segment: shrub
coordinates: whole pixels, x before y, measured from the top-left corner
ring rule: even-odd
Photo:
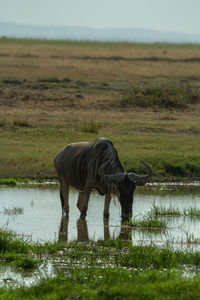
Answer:
[[[44,83],[48,82],[53,83],[58,83],[61,81],[56,77],[50,77],[48,78],[43,78],[39,79],[39,82],[46,82]]]
[[[4,178],[6,179],[2,178],[2,180],[0,177],[0,186],[3,185],[15,186],[17,183],[16,179],[10,178]]]
[[[89,122],[84,122],[84,123],[81,127],[81,131],[84,132],[93,133],[97,134],[99,130],[100,126],[100,125],[97,121],[93,121],[93,120]]]
[[[0,127],[5,127],[7,123],[5,115],[4,118],[1,114],[0,116]]]
[[[13,125],[15,126],[26,127],[32,127],[32,124],[28,121],[24,119],[17,119],[13,121]]]
[[[165,167],[166,173],[168,173],[170,175],[175,176],[182,177],[186,175],[186,170],[184,166],[178,163],[173,164],[169,163],[166,163]]]
[[[128,95],[119,100],[115,101],[114,104],[122,108],[138,106],[140,107],[147,108],[178,109],[186,109],[189,104],[194,104],[200,101],[200,94],[190,88],[180,88],[170,87],[160,88],[154,87],[150,88],[142,87],[135,87],[130,90]]]

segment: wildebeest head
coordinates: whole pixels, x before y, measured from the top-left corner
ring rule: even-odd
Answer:
[[[152,174],[152,170],[150,166],[143,162],[142,163],[146,166],[149,171],[149,173],[145,175],[139,175],[135,173],[128,173],[122,172],[111,174],[105,174],[104,169],[105,171],[106,167],[109,163],[110,162],[106,162],[99,170],[99,175],[104,178],[105,183],[113,189],[117,195],[120,203],[121,205],[121,215],[123,219],[131,218],[132,216],[132,212],[133,196],[136,186],[141,186],[146,184],[148,179]]]

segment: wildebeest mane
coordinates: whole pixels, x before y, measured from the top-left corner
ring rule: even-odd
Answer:
[[[124,170],[121,164],[118,156],[117,151],[110,140],[102,139],[98,139],[94,141],[93,151],[90,159],[88,165],[89,171],[90,173],[92,169],[93,170],[93,174],[92,174],[96,180],[99,180],[99,168],[104,164],[106,164],[105,173],[106,174],[110,174],[115,173],[120,171],[123,172]]]
[[[123,168],[119,160],[117,152],[113,145],[111,141],[104,139],[97,139],[89,144],[89,147],[86,147],[81,150],[76,157],[76,158],[72,163],[72,177],[75,182],[79,182],[79,185],[84,186],[86,178],[91,178],[95,180],[95,182],[99,182],[103,179],[100,179],[98,171],[101,166],[106,162],[108,162],[107,167],[106,165],[105,173],[112,174],[110,173],[115,173],[119,171],[123,171]]]

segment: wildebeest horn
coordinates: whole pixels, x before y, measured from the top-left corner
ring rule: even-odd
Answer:
[[[140,162],[145,166],[146,166],[149,171],[149,174],[145,175],[139,175],[135,173],[128,173],[128,178],[132,181],[137,185],[140,185],[141,186],[146,184],[147,180],[152,174],[152,169],[149,165],[142,161]]]
[[[110,159],[109,161],[107,161],[103,164],[102,165],[99,169],[98,172],[99,176],[102,177],[112,180],[119,183],[120,182],[125,178],[126,174],[121,172],[122,173],[109,174],[105,174],[105,168],[112,163]]]

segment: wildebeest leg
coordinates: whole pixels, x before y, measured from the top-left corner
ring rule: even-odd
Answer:
[[[62,209],[63,209],[64,205],[64,198],[62,194],[61,187],[60,189],[60,197]]]
[[[111,194],[109,193],[108,192],[105,196],[104,211],[104,218],[107,219],[109,218],[109,210],[111,199]]]
[[[82,200],[83,192],[79,192],[78,200],[77,205],[77,207],[81,213],[82,204]]]
[[[89,199],[91,192],[91,190],[88,190],[88,189],[82,193],[81,200],[82,204],[81,205],[81,217],[84,218],[85,218],[87,214],[88,204]]]
[[[104,219],[104,240],[106,240],[110,239],[109,226],[109,220],[108,219]]]
[[[65,180],[63,176],[62,175],[60,179],[60,183],[61,189],[60,187],[61,202],[63,211],[68,215],[69,211],[69,205],[68,201],[69,197],[69,186],[67,182]]]

